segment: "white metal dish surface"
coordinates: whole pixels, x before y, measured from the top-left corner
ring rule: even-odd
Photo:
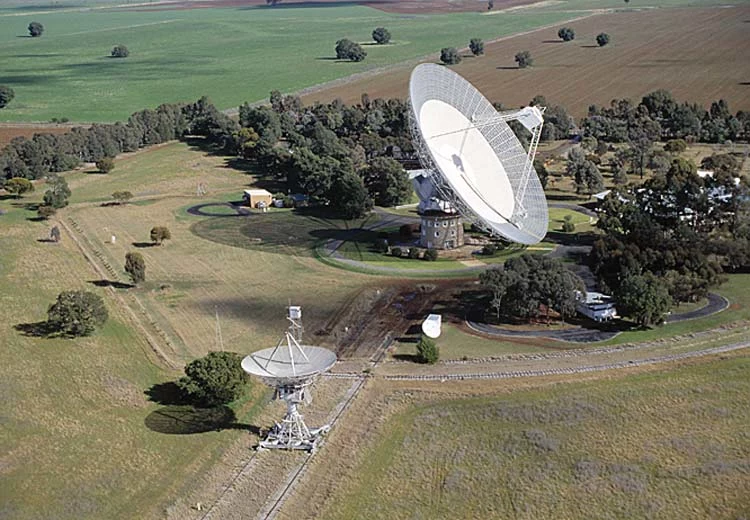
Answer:
[[[334,352],[321,347],[301,345],[304,356],[300,354],[296,347],[288,348],[284,346],[263,349],[245,357],[241,363],[243,370],[251,375],[266,379],[294,382],[315,376],[330,369],[336,363],[336,356]]]
[[[415,67],[410,80],[410,104],[419,135],[414,135],[417,147],[429,154],[430,165],[443,183],[473,217],[491,231],[512,241],[527,244],[535,244],[543,239],[547,231],[548,215],[546,199],[534,167],[525,181],[522,176],[528,160],[526,152],[507,123],[500,118],[491,103],[466,80],[446,67],[433,64],[423,64]]]
[[[441,323],[442,319],[440,314],[430,314],[423,322],[421,327],[424,334],[428,337],[434,339],[438,338],[441,334]]]

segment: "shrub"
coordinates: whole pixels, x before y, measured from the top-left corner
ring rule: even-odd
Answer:
[[[496,245],[494,244],[487,244],[483,246],[482,251],[482,255],[489,256],[494,256],[496,253],[498,249]]]
[[[31,181],[25,178],[19,177],[15,177],[17,178],[12,178],[6,181],[4,186],[5,190],[19,198],[25,193],[32,192],[34,191],[34,186]]]
[[[97,160],[95,164],[99,172],[104,173],[108,173],[112,171],[115,166],[114,159],[110,157],[104,157]]]
[[[678,154],[684,152],[687,148],[687,142],[683,139],[672,139],[667,141],[664,146],[664,150],[669,153]]]
[[[108,312],[101,297],[93,293],[85,291],[64,291],[58,295],[56,302],[48,308],[48,325],[55,331],[72,336],[85,336],[91,334],[98,327],[104,324],[108,318]]]
[[[423,259],[429,261],[434,261],[438,259],[438,251],[435,249],[428,249],[424,252]]]
[[[605,46],[606,45],[610,42],[610,36],[606,33],[600,33],[596,38],[597,44],[601,47]]]
[[[529,51],[521,51],[516,54],[514,58],[519,68],[525,68],[529,67],[533,65],[533,59]]]
[[[363,61],[367,54],[359,44],[347,39],[341,39],[336,42],[335,52],[338,59],[347,59],[351,61]]]
[[[382,27],[377,27],[372,33],[372,37],[374,41],[378,44],[386,44],[390,42],[391,38],[391,34],[386,28]]]
[[[570,215],[565,215],[564,217],[564,221],[562,225],[562,231],[566,233],[571,233],[575,231],[575,225],[572,221],[572,216]]]
[[[41,36],[44,30],[44,26],[41,23],[33,21],[28,26],[28,30],[31,37],[37,37]]]
[[[408,251],[408,258],[413,259],[419,259],[420,255],[420,251],[419,248],[415,247],[411,247]]]
[[[575,38],[575,33],[573,29],[568,27],[562,27],[558,32],[558,37],[562,39],[562,40],[566,42],[571,41]]]
[[[47,205],[43,205],[38,207],[37,213],[38,217],[45,220],[52,216],[56,214],[56,210],[53,206]]]
[[[482,39],[478,38],[472,38],[469,43],[470,50],[474,56],[478,56],[484,54],[484,44]]]
[[[129,191],[117,191],[112,193],[112,198],[119,204],[126,204],[134,195]]]
[[[420,363],[431,364],[435,364],[439,359],[439,350],[434,340],[425,336],[422,336],[417,346],[417,359]]]
[[[137,252],[126,253],[126,260],[124,269],[131,278],[134,284],[136,284],[145,281],[145,273],[146,269],[145,262],[142,255]]]
[[[240,397],[247,383],[247,377],[241,366],[241,358],[238,354],[231,352],[210,352],[205,357],[197,359],[186,365],[184,370],[186,375],[177,382],[178,387],[197,403],[209,406],[214,406],[231,402]]]
[[[399,247],[395,247],[391,248],[391,255],[395,257],[401,257],[403,253],[401,248]]]
[[[14,90],[8,86],[0,85],[0,108],[4,108],[15,96]]]
[[[440,60],[444,63],[448,65],[454,65],[460,63],[462,59],[456,48],[450,47],[445,48],[441,49],[440,56]]]
[[[163,226],[156,226],[151,229],[150,235],[151,241],[160,245],[166,240],[171,239],[171,232],[167,227]]]
[[[129,56],[129,49],[125,45],[119,44],[112,49],[111,53],[111,57],[116,58],[125,58]]]

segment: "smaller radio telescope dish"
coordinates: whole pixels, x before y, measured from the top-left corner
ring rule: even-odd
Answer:
[[[446,67],[433,64],[420,64],[412,71],[409,85],[410,123],[415,147],[427,176],[434,184],[440,198],[458,210],[462,216],[481,228],[511,241],[529,245],[540,242],[546,234],[548,223],[548,209],[543,189],[533,166],[533,161],[543,125],[542,110],[536,107],[498,113],[490,102],[466,80]],[[525,151],[507,122],[515,120],[532,132],[529,150]]]
[[[275,398],[284,400],[287,405],[287,411],[281,423],[276,423],[265,439],[259,443],[259,449],[268,448],[297,449],[314,450],[319,437],[330,429],[330,424],[314,429],[309,429],[298,410],[298,405],[311,402],[310,387],[318,376],[331,368],[337,360],[335,353],[325,348],[300,344],[298,337],[301,333],[301,307],[289,307],[288,319],[291,323],[289,328],[275,347],[263,349],[245,357],[240,364],[246,373],[259,378],[267,385],[276,388]]]
[[[441,315],[437,314],[429,314],[422,324],[422,330],[424,334],[428,337],[433,339],[438,338],[441,334]]]

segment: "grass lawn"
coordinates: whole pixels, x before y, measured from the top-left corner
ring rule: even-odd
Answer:
[[[272,89],[290,92],[353,74],[434,53],[435,57],[443,46],[466,46],[471,36],[488,40],[571,18],[576,15],[562,11],[539,13],[526,10],[488,17],[478,13],[455,13],[439,15],[401,16],[355,5],[298,8],[293,4],[281,4],[272,9],[264,6],[179,10],[129,9],[57,10],[33,15],[46,28],[42,38],[26,38],[29,16],[20,16],[24,10],[8,9],[0,14],[0,61],[3,65],[2,83],[15,89],[16,97],[0,116],[3,121],[42,121],[65,117],[75,121],[106,121],[123,120],[134,111],[168,102],[193,101],[206,94],[222,109],[266,98]],[[335,41],[343,37],[366,43],[367,59],[360,63],[340,62],[334,58]],[[385,25],[394,37],[390,45],[369,45],[373,28]],[[108,57],[114,44],[125,44],[131,55],[123,60]]]
[[[497,340],[490,340],[477,336],[467,334],[451,324],[444,323],[442,327],[442,334],[435,342],[440,350],[440,360],[446,360],[461,359],[465,357],[470,358],[501,356],[506,354],[542,352],[549,350],[532,344],[525,344],[520,342]],[[394,342],[396,348],[395,355],[416,355],[416,342]],[[539,339],[534,337],[534,342],[539,343]]]
[[[165,433],[163,420],[154,421],[175,410],[149,401],[144,392],[156,383],[172,380],[180,374],[158,368],[147,343],[132,327],[110,292],[88,282],[97,278],[65,232],[59,245],[38,241],[47,236],[54,219],[48,223],[28,221],[36,214],[15,205],[15,201],[3,200],[0,207],[9,213],[0,217],[2,252],[0,261],[0,351],[3,361],[0,371],[1,460],[0,517],[18,519],[159,518],[168,504],[192,486],[196,478],[216,461],[225,448],[247,432],[233,428],[182,435]],[[85,289],[103,296],[111,314],[105,327],[90,337],[78,339],[49,339],[25,335],[14,326],[44,321],[47,308],[61,290]],[[239,423],[253,422],[253,404],[263,393],[262,385],[256,385],[249,398],[233,407]],[[41,191],[23,201],[40,200]]]
[[[566,216],[570,216],[572,222],[575,226],[575,232],[581,233],[593,230],[594,228],[591,222],[592,218],[582,213],[572,210],[557,208],[549,208],[549,221],[548,230],[551,231],[562,232],[562,227]]]
[[[319,518],[340,519],[356,517],[358,512],[367,511],[370,518],[733,518],[745,516],[750,509],[747,490],[750,486],[747,395],[750,390],[750,359],[745,355],[644,373],[583,382],[557,383],[480,398],[436,400],[412,407],[390,419],[367,449],[363,462],[349,472]]]

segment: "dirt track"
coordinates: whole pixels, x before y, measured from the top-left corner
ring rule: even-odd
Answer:
[[[444,320],[460,323],[463,319],[454,312],[451,303],[456,301],[456,294],[471,288],[470,281],[443,280],[433,281],[412,280],[411,281],[387,281],[367,288],[361,291],[321,330],[315,334],[335,349],[340,359],[363,359],[374,360],[381,355],[386,338],[394,339],[405,336],[418,337],[421,323],[435,305],[443,306]]]

